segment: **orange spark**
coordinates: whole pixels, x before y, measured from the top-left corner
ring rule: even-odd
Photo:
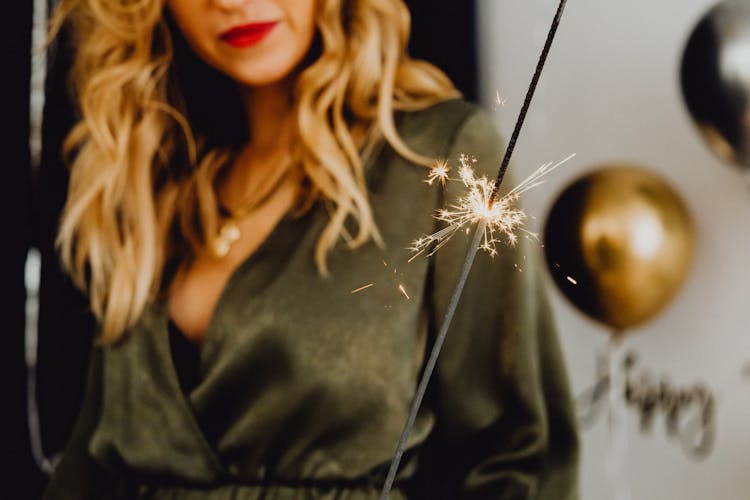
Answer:
[[[350,293],[353,294],[360,292],[364,290],[373,286],[374,286],[374,283],[370,283],[368,284],[351,291]]]

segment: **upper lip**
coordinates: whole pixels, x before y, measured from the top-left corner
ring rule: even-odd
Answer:
[[[262,22],[256,22],[235,26],[220,34],[220,38],[224,39],[238,36],[249,35],[264,31],[274,26],[279,21],[264,21]]]

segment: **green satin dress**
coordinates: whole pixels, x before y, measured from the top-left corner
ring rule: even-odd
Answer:
[[[373,212],[385,245],[369,244],[352,252],[341,245],[329,257],[331,277],[321,277],[313,263],[313,250],[328,215],[322,203],[300,218],[285,217],[256,252],[234,271],[218,302],[199,353],[199,381],[184,394],[170,350],[167,308],[162,301],[151,304],[123,341],[92,350],[86,400],[68,446],[44,496],[46,500],[143,498],[156,499],[376,499],[405,421],[425,359],[453,291],[470,238],[462,231],[432,257],[420,256],[410,262],[409,243],[439,227],[433,212],[463,194],[464,185],[450,182],[447,189],[425,183],[427,170],[402,159],[386,144],[366,166]],[[391,499],[577,499],[578,440],[565,369],[545,295],[538,243],[521,238],[517,247],[501,246],[496,257],[478,254],[408,445]],[[462,152],[477,157],[476,170],[493,177],[500,162],[503,147],[489,116],[472,105],[455,99],[398,118],[399,132],[416,152],[450,160],[455,167]]]

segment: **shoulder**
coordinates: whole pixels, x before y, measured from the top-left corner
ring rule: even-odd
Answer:
[[[397,119],[397,126],[399,133],[406,143],[418,153],[432,157],[450,158],[455,154],[466,153],[472,155],[474,150],[487,152],[488,146],[499,151],[501,147],[501,140],[491,116],[478,105],[461,99],[452,99],[437,103],[421,110],[400,113]]]
[[[491,178],[495,177],[503,152],[503,144],[491,116],[478,105],[458,98],[437,103],[424,109],[398,113],[396,117],[397,132],[408,148],[418,154],[435,161],[446,162],[451,168],[457,166],[462,155],[467,155],[476,159],[473,165],[476,176]],[[374,157],[367,170],[367,182],[371,194],[390,192],[397,192],[409,199],[419,199],[427,175],[423,165],[419,166],[398,154],[392,146],[383,141],[383,146]],[[444,200],[454,200],[461,192],[460,183],[449,183],[448,187],[435,198],[425,202],[430,211]]]

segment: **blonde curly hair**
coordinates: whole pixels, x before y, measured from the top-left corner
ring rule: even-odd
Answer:
[[[70,80],[81,117],[64,142],[63,152],[70,167],[70,186],[56,239],[62,263],[78,287],[88,291],[91,308],[100,322],[102,343],[117,341],[138,319],[148,302],[164,291],[172,274],[166,269],[175,262],[184,262],[205,246],[218,229],[220,216],[215,191],[216,177],[248,135],[244,116],[212,122],[217,107],[226,112],[240,108],[232,103],[237,88],[224,76],[206,66],[190,51],[169,16],[162,0],[62,0],[52,20],[52,34],[67,28],[75,54]],[[394,124],[394,111],[420,109],[458,94],[451,82],[438,68],[407,56],[410,16],[402,0],[315,0],[317,35],[312,49],[297,78],[294,93],[299,165],[309,186],[307,204],[322,197],[332,207],[330,219],[319,238],[314,259],[321,273],[326,273],[326,255],[342,236],[351,248],[379,238],[366,190],[363,161],[374,144],[383,139],[408,160],[425,165],[430,161],[410,150],[399,136]],[[199,99],[186,83],[199,73],[215,88],[224,87],[207,106],[205,86]],[[349,236],[343,226],[349,216],[357,222],[357,233]]]

